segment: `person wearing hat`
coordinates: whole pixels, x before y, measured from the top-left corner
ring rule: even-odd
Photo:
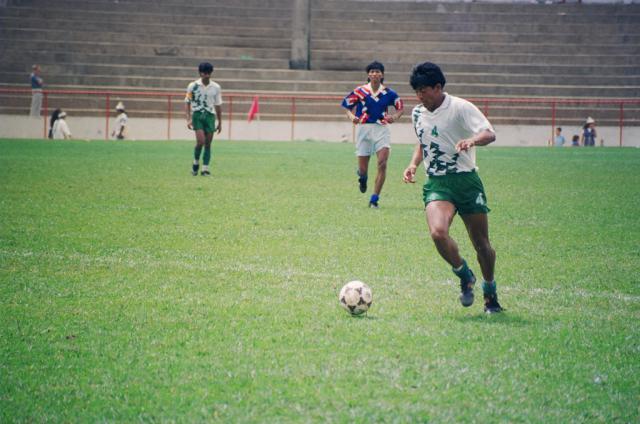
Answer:
[[[583,127],[583,131],[581,136],[580,145],[587,147],[594,147],[595,143],[596,135],[597,137],[595,126],[595,121],[592,117],[588,117]]]
[[[222,95],[220,85],[210,79],[214,69],[212,63],[202,62],[198,68],[200,78],[188,84],[185,100],[185,107],[187,127],[195,131],[196,143],[194,150],[194,160],[192,166],[192,175],[197,176],[200,166],[200,157],[204,148],[204,154],[202,160],[201,176],[211,176],[209,166],[211,158],[211,145],[214,131],[220,135],[222,128]]]
[[[128,117],[126,113],[124,104],[120,101],[116,106],[116,110],[118,114],[115,121],[115,126],[113,131],[112,136],[119,140],[123,140],[125,138],[126,128],[128,120]]]
[[[65,119],[67,115],[65,111],[61,111],[58,116],[58,119],[54,122],[52,130],[53,139],[71,139],[72,135],[68,125]]]
[[[388,125],[398,120],[403,114],[403,102],[395,91],[383,85],[384,77],[384,64],[375,61],[366,66],[367,78],[367,83],[357,87],[344,98],[341,105],[346,111],[347,118],[354,124],[358,125],[357,134],[356,154],[358,158],[358,168],[357,172],[359,188],[363,194],[367,191],[368,170],[370,157],[374,152],[377,157],[377,173],[373,192],[369,201],[369,207],[379,208],[379,197],[386,178],[387,163],[390,153],[391,137]],[[395,114],[388,114],[389,106],[394,106]]]

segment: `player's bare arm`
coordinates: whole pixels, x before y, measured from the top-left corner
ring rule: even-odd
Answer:
[[[346,114],[348,118],[352,123],[357,124],[360,122],[358,117],[357,119],[356,115],[351,111],[353,110],[346,109]]]
[[[389,123],[393,123],[399,119],[403,114],[404,113],[404,109],[402,108],[398,110],[397,109],[396,113],[389,115],[386,117],[386,121]]]
[[[192,131],[193,127],[191,117],[191,108],[190,103],[185,103],[185,109],[187,125],[188,129],[191,129]]]
[[[418,143],[415,148],[410,162],[403,174],[403,181],[406,183],[415,183],[415,174],[418,166],[422,160],[422,146]]]
[[[470,138],[461,140],[456,144],[456,152],[466,151],[475,146],[484,146],[489,144],[496,140],[495,134],[491,131],[485,130]]]
[[[216,134],[220,134],[222,130],[222,110],[221,106],[214,106],[216,113],[216,122],[217,120],[216,127]]]

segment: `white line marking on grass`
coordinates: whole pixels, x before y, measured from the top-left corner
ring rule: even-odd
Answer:
[[[158,260],[146,255],[144,251],[134,250],[135,254],[147,256],[142,258],[133,258],[130,250],[123,251],[121,256],[112,255],[94,256],[76,252],[66,253],[23,251],[0,249],[0,258],[47,258],[65,262],[76,261],[83,265],[95,264],[104,265],[118,264],[138,268],[142,266],[159,269],[169,265],[188,270],[204,270],[210,266],[212,271],[225,272],[240,272],[269,274],[287,280],[294,278],[310,278],[328,281],[345,281],[353,276],[345,276],[334,273],[312,272],[289,268],[275,268],[262,266],[254,263],[238,263],[233,265],[219,266],[212,266],[209,258],[192,255],[183,255],[185,260],[173,259],[166,259]],[[633,303],[640,303],[640,295],[631,295],[617,292],[589,291],[583,289],[564,287],[542,288],[524,288],[501,285],[499,291],[516,294],[520,293],[530,296],[571,296],[583,298],[598,298]],[[388,276],[377,277],[377,281],[392,283],[412,284],[419,280],[429,284],[444,287],[457,287],[458,282],[451,280],[427,280],[423,278],[412,279]],[[188,263],[193,261],[198,263]]]

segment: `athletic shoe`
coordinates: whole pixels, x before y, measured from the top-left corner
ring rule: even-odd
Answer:
[[[367,190],[367,181],[368,177],[366,175],[361,177],[358,170],[357,175],[359,176],[358,180],[359,184],[359,189],[361,193],[365,193]]]
[[[497,313],[504,311],[504,308],[502,308],[498,301],[498,299],[497,294],[493,294],[491,295],[485,295],[484,299],[485,303],[484,311],[488,314]]]
[[[210,176],[211,174],[209,170],[203,170],[201,173],[202,176]]]
[[[375,209],[379,209],[379,206],[378,201],[370,201],[369,203],[369,207]]]
[[[467,267],[465,261],[465,267],[460,272],[455,274],[460,278],[460,283],[461,293],[459,299],[463,307],[468,307],[472,305],[474,301],[474,296],[473,289],[476,279],[471,269]]]
[[[198,175],[199,165],[200,164],[193,164],[192,167],[192,174],[193,176],[197,176]]]

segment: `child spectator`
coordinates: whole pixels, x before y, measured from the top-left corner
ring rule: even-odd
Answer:
[[[53,125],[52,130],[53,139],[71,139],[72,135],[65,119],[67,115],[66,112],[63,111],[59,113],[58,118]]]

